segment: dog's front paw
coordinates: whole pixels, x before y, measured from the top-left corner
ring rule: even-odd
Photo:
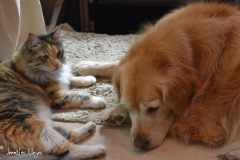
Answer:
[[[222,154],[218,155],[218,159],[221,160],[239,160],[240,158],[240,149],[235,149],[235,150]]]
[[[223,154],[225,155],[220,155],[216,156],[218,157],[218,160],[239,160],[240,158],[236,157],[238,156],[227,154]]]
[[[109,124],[115,126],[120,126],[124,123],[127,122],[125,123],[130,123],[129,113],[128,112],[124,105],[118,105],[118,106],[108,109],[105,110],[104,115],[102,119],[102,122],[106,123],[104,124]]]
[[[181,123],[174,123],[170,129],[169,133],[172,137],[176,137],[176,138],[180,139],[180,141],[186,144],[190,144],[191,143],[190,139],[191,139],[189,135],[187,129],[188,131],[188,127]]]
[[[225,141],[225,137],[223,133],[219,130],[209,129],[209,126],[208,126],[200,122],[199,120],[197,124],[195,120],[193,124],[193,119],[179,118],[174,119],[176,120],[171,127],[169,132],[171,136],[176,137],[186,144],[192,144],[190,143],[200,142],[205,144],[211,147],[218,147],[223,145]],[[212,130],[211,131],[211,132],[208,131]]]

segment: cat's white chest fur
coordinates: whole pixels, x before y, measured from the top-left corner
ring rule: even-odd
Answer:
[[[42,83],[50,81],[51,82],[57,82],[59,83],[62,90],[67,91],[69,88],[71,81],[73,77],[73,74],[72,74],[70,66],[67,64],[61,64],[61,66],[58,71],[53,72],[49,73],[51,72],[45,72],[45,74],[42,74],[40,79],[42,80]]]
[[[68,90],[71,82],[71,80],[73,76],[73,75],[69,66],[70,65],[65,64],[62,64],[62,66],[59,72],[59,74],[57,80],[58,81],[60,85],[63,90]]]

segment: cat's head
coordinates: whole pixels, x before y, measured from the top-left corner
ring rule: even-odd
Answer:
[[[13,59],[14,62],[17,70],[21,71],[24,74],[31,79],[38,82],[45,82],[50,79],[56,79],[59,74],[63,71],[64,66],[66,62],[66,57],[64,51],[63,45],[60,39],[60,29],[58,26],[52,33],[44,35],[40,35],[36,36],[36,35],[30,33],[27,39],[19,49]]]
[[[63,48],[62,43],[60,40],[60,28],[57,28],[57,30],[49,34],[36,36],[36,35],[30,33],[27,40],[25,45],[27,46],[28,52],[26,52],[27,55],[23,58],[27,58],[29,62],[33,62],[35,66],[39,66],[39,70],[40,69],[47,72],[53,73],[57,71],[61,68],[62,63],[65,63],[66,59]]]

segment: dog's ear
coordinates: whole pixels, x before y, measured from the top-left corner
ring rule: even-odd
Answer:
[[[170,67],[169,70],[168,74],[165,80],[164,79],[162,83],[160,83],[160,89],[163,95],[163,102],[168,106],[177,114],[181,116],[185,116],[188,112],[190,108],[193,96],[197,92],[199,84],[199,79],[195,71],[195,70],[190,67],[188,69],[185,65],[184,69],[183,67]]]

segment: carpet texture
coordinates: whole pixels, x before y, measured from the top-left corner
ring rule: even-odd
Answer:
[[[67,56],[70,63],[77,63],[80,61],[98,61],[103,62],[119,60],[124,56],[129,47],[139,36],[137,35],[121,35],[111,36],[103,34],[86,33],[82,33],[76,32],[69,27],[65,23],[62,27],[61,35]],[[103,113],[103,109],[72,109],[70,110],[53,110],[53,114],[52,119],[56,121],[69,122],[84,122],[92,121],[98,124],[101,124],[101,118]],[[80,94],[84,94],[97,96],[104,97],[107,103],[107,108],[115,106],[117,98],[112,84],[111,83],[110,79],[98,78],[97,83],[89,87],[85,88],[72,88],[73,92],[77,92]]]

